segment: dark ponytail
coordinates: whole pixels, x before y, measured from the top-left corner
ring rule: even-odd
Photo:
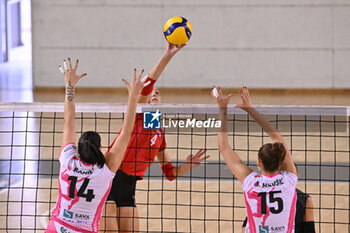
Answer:
[[[97,166],[101,168],[104,166],[105,162],[105,158],[101,151],[99,149],[101,146],[101,139],[100,135],[96,132],[92,131],[86,131],[88,132],[83,133],[79,140],[78,147],[78,152],[82,161],[89,164],[97,164]]]
[[[273,172],[278,170],[282,164],[284,160],[286,154],[286,150],[283,144],[278,142],[274,143],[268,143],[264,145],[260,148],[258,153],[258,157],[262,162],[265,171]]]

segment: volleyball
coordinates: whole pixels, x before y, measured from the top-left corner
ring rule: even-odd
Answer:
[[[172,44],[179,45],[185,44],[190,38],[192,34],[192,27],[189,21],[186,19],[182,17],[178,16],[170,18],[165,24],[164,27],[164,35],[167,41]]]

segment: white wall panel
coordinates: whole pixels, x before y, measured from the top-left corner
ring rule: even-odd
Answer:
[[[334,25],[334,30],[335,44],[336,48],[345,48],[350,49],[350,7],[344,7],[346,8],[337,7],[339,8],[335,8],[334,13],[335,20]],[[349,3],[350,5],[350,0]]]
[[[68,54],[74,61],[78,58],[80,62],[78,70],[78,73],[85,73],[89,74],[79,82],[79,87],[123,87],[124,85],[120,79],[125,78],[131,80],[134,68],[141,70],[142,68],[146,70],[146,73],[154,65],[161,53],[158,51],[138,51],[134,50],[128,51],[122,50],[118,51],[114,50],[90,50],[86,49],[78,50],[73,49],[69,50],[63,50],[57,49],[51,50],[47,49],[40,52],[40,57],[46,57],[45,62],[46,66],[37,66],[37,81],[42,84],[39,86],[50,86],[59,87],[65,84],[62,76],[58,69],[58,65],[62,63],[64,58],[67,58]]]
[[[33,18],[33,23],[39,31],[36,31],[44,36],[36,37],[35,45],[46,48],[49,47],[94,47],[98,48],[121,47],[129,47],[154,46],[160,43],[163,39],[161,30],[159,29],[161,24],[160,10],[150,8],[141,13],[140,9],[132,7],[116,7],[100,6],[96,7],[86,6],[70,6],[61,5],[57,6],[47,7]]]
[[[327,8],[311,8],[297,7],[293,8],[237,7],[215,7],[211,8],[201,7],[186,7],[178,8],[164,7],[164,21],[168,18],[176,14],[186,17],[191,23],[193,27],[193,37],[188,45],[192,47],[209,48],[244,48],[248,49],[253,48],[293,48],[297,49],[330,47],[332,44],[332,20],[331,9]]]
[[[157,61],[164,50],[166,43],[162,34],[163,25],[168,18],[177,15],[185,16],[193,25],[193,35],[187,46],[169,64],[157,85],[165,87],[206,87],[216,84],[228,87],[238,87],[244,85],[259,88],[350,88],[350,75],[346,64],[350,64],[348,53],[350,46],[350,3],[345,0],[263,0],[259,1],[247,0],[180,0],[176,1],[158,0],[145,1],[141,0],[69,0],[53,1],[32,0],[33,34],[33,61],[34,83],[35,87],[46,86],[63,86],[63,81],[58,79],[57,67],[63,58],[68,56],[81,59],[81,70],[90,75],[79,84],[86,87],[114,87],[121,86],[121,82],[114,82],[115,78],[127,75],[135,66],[142,67],[149,71]]]
[[[350,58],[350,50],[347,51],[335,52],[335,80],[334,84],[335,88],[350,88],[350,62],[349,64]]]
[[[174,64],[169,65],[168,69],[164,76],[164,80],[160,85],[168,86],[185,87],[189,84],[196,87],[206,87],[214,85],[236,87],[240,87],[244,85],[257,88],[298,88],[302,86],[304,88],[327,88],[332,84],[331,69],[331,53],[322,51],[321,52],[305,51],[204,51],[196,51],[180,54],[174,60]],[[177,59],[183,60],[184,64],[177,62]],[[299,73],[303,73],[302,77]]]

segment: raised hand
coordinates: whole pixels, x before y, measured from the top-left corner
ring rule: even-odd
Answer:
[[[132,82],[130,83],[127,82],[127,80],[123,79],[122,80],[127,88],[128,90],[129,96],[139,96],[143,87],[144,87],[144,83],[140,81],[143,74],[144,70],[141,71],[137,78],[136,77],[137,73],[136,68],[134,70]]]
[[[180,45],[175,45],[168,42],[167,48],[166,50],[166,54],[173,55],[174,55],[184,47],[186,46],[186,44]]]
[[[240,104],[235,105],[235,107],[238,107],[244,110],[245,110],[252,107],[251,101],[250,99],[250,95],[247,87],[245,86],[243,86],[243,87],[240,91],[239,93],[242,101]]]
[[[220,108],[227,107],[227,106],[229,103],[230,98],[234,95],[232,94],[230,94],[226,97],[223,96],[222,92],[221,87],[216,87],[214,86],[211,92],[212,95],[216,100],[219,107]]]
[[[65,80],[66,86],[71,87],[75,87],[75,86],[81,78],[87,75],[86,73],[78,75],[77,73],[76,75],[77,67],[78,69],[79,60],[76,60],[76,62],[74,68],[72,68],[71,58],[68,58],[68,67],[66,62],[64,59],[63,68],[60,65],[59,67],[60,71],[64,74],[64,78]]]
[[[191,169],[195,168],[199,166],[203,160],[205,160],[211,156],[203,156],[206,152],[206,150],[203,150],[203,149],[199,151],[194,155],[190,155],[186,158],[186,162],[190,167]]]

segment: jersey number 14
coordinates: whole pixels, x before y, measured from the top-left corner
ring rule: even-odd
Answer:
[[[95,197],[95,196],[93,193],[93,189],[88,189],[86,194],[84,194],[90,180],[91,179],[85,178],[84,181],[79,190],[77,193],[77,196],[85,198],[87,202],[91,202]],[[74,199],[75,195],[76,184],[77,182],[77,177],[75,176],[69,176],[68,180],[71,180],[69,188],[69,197],[73,199]]]

